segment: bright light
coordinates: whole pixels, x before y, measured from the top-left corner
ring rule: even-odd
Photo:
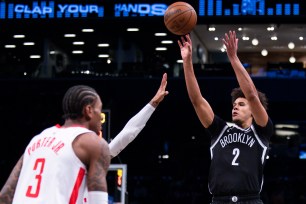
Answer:
[[[84,45],[85,43],[81,41],[77,41],[72,43],[74,44],[72,45]]]
[[[23,45],[28,46],[32,46],[36,44],[33,42],[24,42]]]
[[[296,62],[296,58],[293,56],[292,55],[289,59],[290,64],[291,63],[295,63]]]
[[[257,46],[259,42],[258,39],[254,38],[252,41],[252,45]]]
[[[276,41],[278,38],[275,36],[273,36],[272,35],[271,40]]]
[[[293,42],[290,42],[288,45],[289,50],[290,49],[294,49],[295,45]]]
[[[139,30],[139,28],[128,28],[127,31],[132,32],[140,31]]]
[[[84,52],[81,50],[75,50],[71,52],[74,54],[82,54]]]
[[[94,32],[94,29],[82,29],[82,32]]]
[[[25,35],[14,35],[13,38],[25,38]]]
[[[156,47],[155,50],[158,51],[166,51],[168,49],[165,47]]]
[[[165,40],[161,41],[161,44],[173,44],[173,41],[171,40]]]
[[[208,30],[211,31],[215,31],[217,29],[214,27],[209,27]]]
[[[38,59],[42,57],[39,55],[30,55],[30,58],[33,59]]]
[[[8,48],[16,48],[16,45],[6,45],[3,47]]]
[[[107,43],[102,43],[98,44],[98,47],[109,47],[109,44]]]
[[[98,57],[101,58],[108,58],[110,56],[107,54],[99,54]]]
[[[165,33],[156,33],[153,35],[158,36],[167,36],[167,34]]]
[[[65,37],[69,38],[76,37],[76,34],[64,34],[64,38]]]
[[[262,56],[267,56],[268,55],[268,51],[265,49],[264,48],[261,52]]]

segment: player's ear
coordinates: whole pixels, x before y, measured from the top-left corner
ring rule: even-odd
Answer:
[[[92,117],[93,111],[93,107],[89,104],[83,107],[83,116],[84,116],[86,120],[90,120]]]

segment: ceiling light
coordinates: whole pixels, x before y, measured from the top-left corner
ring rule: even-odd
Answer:
[[[252,45],[257,46],[259,42],[258,39],[254,38],[252,41]]]
[[[294,49],[295,45],[293,42],[290,42],[288,45],[289,50],[290,49]]]
[[[85,43],[81,41],[77,41],[73,42],[73,45],[84,45]]]
[[[74,50],[73,49],[72,54],[82,54],[84,52],[81,50]]]
[[[300,35],[299,40],[303,40],[303,37],[301,36]]]
[[[25,35],[14,35],[13,38],[25,38]]]
[[[166,51],[168,49],[165,47],[156,47],[155,50],[158,51]]]
[[[299,125],[295,124],[275,124],[275,128],[285,128],[298,129],[299,127]]]
[[[250,37],[244,36],[243,35],[242,40],[246,41],[250,39],[248,38]]]
[[[158,36],[167,36],[167,34],[165,33],[156,33],[153,35]]]
[[[33,59],[38,59],[42,57],[39,55],[30,55],[30,58]]]
[[[32,46],[36,44],[33,42],[24,42],[23,45],[28,46]]]
[[[285,130],[275,130],[275,134],[278,136],[293,136],[298,134],[298,132],[297,131]]]
[[[181,59],[176,61],[178,62],[176,63],[183,63],[183,60]]]
[[[218,37],[214,37],[214,40],[217,41],[218,41]]]
[[[238,31],[242,31],[242,27],[240,27],[239,26]]]
[[[268,51],[265,49],[264,48],[261,52],[262,56],[267,56],[268,55]]]
[[[82,32],[94,32],[94,29],[82,29]]]
[[[98,47],[109,47],[109,44],[107,43],[102,43],[98,44]]]
[[[165,40],[161,41],[161,44],[173,44],[173,41],[171,40]]]
[[[99,54],[98,57],[101,58],[108,58],[109,56],[109,54]]]
[[[272,36],[271,39],[271,40],[276,41],[277,39],[277,37],[276,36]]]
[[[76,34],[64,34],[64,37],[76,37]]]
[[[214,27],[210,27],[209,26],[208,31],[215,31],[217,29]]]
[[[293,56],[292,55],[289,59],[290,64],[291,63],[295,63],[296,62],[296,58]]]
[[[6,45],[3,47],[8,48],[16,48],[16,45]]]
[[[270,31],[274,31],[274,26],[271,26],[266,28],[268,29],[266,30]]]
[[[128,28],[127,30],[128,32],[132,32],[139,31],[139,28]]]

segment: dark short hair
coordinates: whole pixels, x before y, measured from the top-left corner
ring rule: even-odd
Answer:
[[[94,103],[98,97],[98,95],[96,91],[92,88],[88,86],[84,85],[77,85],[68,89],[64,96],[62,103],[63,113],[63,118],[66,119],[76,119],[83,116],[82,112],[84,106]]]
[[[234,88],[231,93],[232,101],[232,105],[236,99],[239,98],[245,98],[245,96],[240,87],[236,88]],[[268,108],[268,100],[265,94],[264,93],[257,90],[258,95],[261,103],[265,109],[266,111]]]

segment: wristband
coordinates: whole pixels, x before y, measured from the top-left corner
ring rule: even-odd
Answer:
[[[99,191],[89,191],[88,194],[88,203],[91,204],[108,204],[108,194],[107,192]]]

